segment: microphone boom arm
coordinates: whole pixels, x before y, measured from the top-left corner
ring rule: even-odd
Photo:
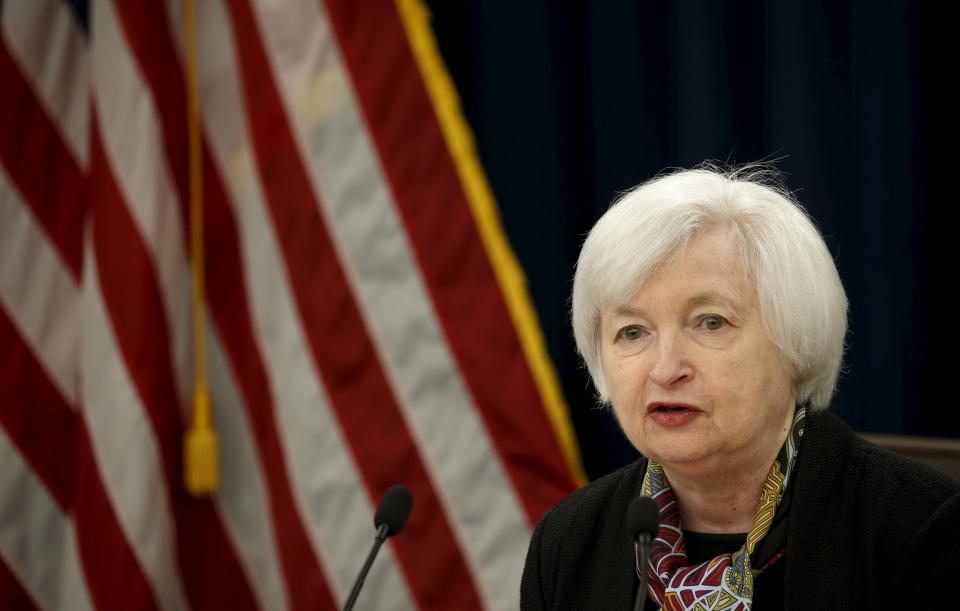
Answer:
[[[381,546],[389,535],[389,528],[387,524],[381,524],[378,528],[374,543],[358,576],[347,600],[343,607],[343,611],[350,611],[353,607],[359,594],[366,577]]]

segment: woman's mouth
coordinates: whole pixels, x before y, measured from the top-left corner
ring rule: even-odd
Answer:
[[[700,410],[692,406],[681,404],[677,404],[661,403],[648,405],[647,415],[656,423],[662,426],[669,427],[680,426],[689,422],[700,414]]]

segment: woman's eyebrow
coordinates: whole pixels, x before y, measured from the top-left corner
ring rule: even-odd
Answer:
[[[739,313],[741,309],[735,300],[723,293],[715,290],[708,290],[691,295],[686,301],[686,308],[690,309],[701,306],[718,305],[725,306]],[[639,316],[643,314],[643,310],[629,304],[622,304],[613,308],[613,314],[617,316]]]
[[[687,300],[687,308],[691,309],[700,306],[721,305],[729,308],[739,314],[741,309],[736,301],[724,294],[714,290],[709,290],[692,295]]]
[[[639,309],[628,304],[623,304],[615,308],[613,312],[615,316],[638,316],[642,314],[642,310]]]

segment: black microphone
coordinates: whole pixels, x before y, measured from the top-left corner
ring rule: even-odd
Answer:
[[[632,539],[640,548],[639,566],[640,572],[640,581],[635,600],[634,611],[642,611],[645,604],[648,579],[648,561],[651,542],[659,530],[659,508],[656,502],[649,496],[638,496],[632,500],[628,508],[627,521],[628,529]]]
[[[404,486],[396,485],[388,489],[384,494],[375,514],[374,521],[377,531],[373,546],[354,584],[350,594],[344,606],[342,611],[350,611],[354,605],[364,582],[366,576],[382,544],[388,537],[401,533],[411,512],[413,501],[412,493]]]

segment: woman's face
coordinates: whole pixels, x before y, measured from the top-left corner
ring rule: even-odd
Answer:
[[[661,268],[628,301],[604,313],[601,320],[601,353],[610,401],[627,437],[640,452],[668,467],[695,476],[754,470],[767,467],[786,437],[795,402],[789,370],[763,327],[756,290],[743,272],[735,245],[724,232],[712,232],[695,239],[678,258]]]

